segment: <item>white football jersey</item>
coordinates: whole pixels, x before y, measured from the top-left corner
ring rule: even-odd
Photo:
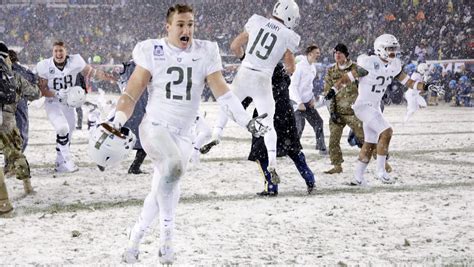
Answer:
[[[416,72],[413,72],[413,73],[410,78],[414,81],[419,82],[423,82],[423,77],[420,73]]]
[[[272,18],[267,18],[254,14],[248,21],[245,26],[245,30],[249,35],[249,37],[246,49],[246,56],[242,63],[243,66],[263,71],[271,75],[273,74],[274,69],[283,56],[286,51],[289,50],[294,53],[296,52],[300,41],[300,36],[280,22]]]
[[[397,58],[390,62],[386,63],[381,60],[377,55],[367,56],[369,55],[360,55],[357,60],[357,65],[358,65],[368,71],[367,75],[359,78],[359,86],[357,102],[380,102],[387,88],[387,86],[391,84],[393,80],[402,70],[402,65],[399,59]]]
[[[75,86],[77,76],[87,65],[83,58],[78,54],[72,54],[74,55],[69,55],[66,64],[62,70],[57,68],[53,61],[53,57],[46,59],[42,60],[37,64],[36,69],[38,76],[44,79],[48,80],[48,89],[58,91],[64,89]]]
[[[146,111],[149,120],[153,121],[154,119],[182,129],[191,127],[197,116],[206,77],[211,74],[222,70],[222,64],[217,43],[203,40],[198,40],[194,39],[191,46],[185,50],[180,49],[170,45],[165,38],[160,39],[151,39],[138,43],[133,50],[133,58],[136,64],[150,72],[153,78],[148,86],[149,97]]]

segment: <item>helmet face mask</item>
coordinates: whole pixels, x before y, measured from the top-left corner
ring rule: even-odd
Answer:
[[[272,14],[275,17],[283,21],[283,23],[287,28],[292,29],[298,25],[300,18],[299,8],[297,4],[294,0],[279,0],[275,5]]]
[[[396,37],[390,34],[383,34],[375,39],[374,44],[374,50],[375,54],[379,56],[381,59],[389,62],[395,59],[399,53],[400,46]]]

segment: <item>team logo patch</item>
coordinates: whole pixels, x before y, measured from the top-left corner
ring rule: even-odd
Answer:
[[[49,73],[52,74],[56,73],[55,72],[55,71],[53,67],[50,67],[49,69]]]
[[[153,55],[156,56],[164,56],[164,52],[163,47],[162,45],[155,45],[154,48]]]
[[[374,65],[374,69],[377,70],[380,68],[380,67],[379,63],[375,62]]]

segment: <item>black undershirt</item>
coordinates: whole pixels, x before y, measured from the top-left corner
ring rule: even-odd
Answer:
[[[64,68],[67,63],[67,62],[69,58],[69,56],[66,56],[65,61],[61,64],[58,63],[54,61],[54,58],[53,61],[55,65],[59,70],[63,71]]]

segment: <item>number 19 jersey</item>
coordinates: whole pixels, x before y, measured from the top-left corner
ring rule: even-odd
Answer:
[[[274,19],[270,19],[254,14],[248,21],[245,26],[245,30],[249,35],[249,37],[246,49],[246,55],[244,61],[242,62],[242,66],[259,70],[272,75],[275,67],[282,58],[285,52],[289,50],[294,53],[297,51],[300,40],[300,36],[280,22]]]
[[[194,39],[190,47],[184,50],[178,48],[170,45],[166,39],[151,39],[138,43],[133,51],[133,58],[136,64],[150,72],[152,78],[148,87],[149,96],[146,111],[148,119],[152,121],[164,122],[171,126],[183,129],[187,129],[191,127],[197,115],[206,77],[215,72],[222,70],[222,64],[217,43],[203,40]]]

